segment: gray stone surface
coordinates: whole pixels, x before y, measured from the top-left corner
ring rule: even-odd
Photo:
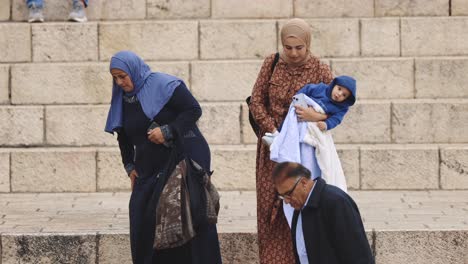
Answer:
[[[191,73],[192,79],[192,91],[195,97],[201,101],[244,101],[247,96],[251,94],[254,85],[262,63],[261,61],[198,61],[196,62],[192,62],[192,69]]]
[[[442,147],[440,151],[441,168],[440,172],[441,182],[441,187],[444,189],[468,189],[468,146],[465,145]]]
[[[10,69],[9,65],[0,65],[0,104],[5,104],[9,103],[10,99],[9,98],[9,80],[10,76],[9,69]]]
[[[188,87],[189,89],[192,86],[190,72],[190,66],[189,62],[182,61],[174,62],[155,62],[147,61],[149,62],[145,62],[152,68],[150,69],[154,72],[161,72],[176,76],[183,80]]]
[[[364,18],[360,20],[361,26],[361,54],[364,56],[400,56],[400,19],[392,18],[374,18],[366,19]]]
[[[155,19],[166,19],[189,18],[206,18],[210,16],[210,0],[147,0],[147,17]]]
[[[9,0],[0,0],[0,21],[6,21],[10,19],[10,15],[11,1]]]
[[[112,86],[112,79],[108,69],[108,65],[103,63],[41,63],[37,64],[17,64],[12,66],[11,71],[11,90],[12,102],[15,104],[67,104],[96,103],[109,103],[111,98]]]
[[[12,102],[15,104],[97,104],[102,103],[106,104],[110,102],[112,90],[112,78],[109,72],[109,63],[81,62],[79,63],[45,63],[23,64],[16,64],[11,67]],[[153,71],[162,72],[175,75],[185,80],[187,85],[190,85],[189,66],[188,62],[153,62],[149,61],[148,64]]]
[[[210,144],[240,144],[240,113],[241,107],[240,103],[204,103],[202,106],[203,114],[198,124],[204,136]]]
[[[31,61],[31,27],[29,24],[9,23],[0,23],[0,62],[27,62]]]
[[[109,233],[105,233],[103,234],[99,234],[99,243],[98,262],[96,263],[103,264],[113,264],[117,263],[122,264],[132,264],[130,244],[130,239],[128,234],[123,234],[115,233],[117,234]]]
[[[390,127],[390,103],[385,101],[361,101],[352,106],[344,118],[341,124],[331,130],[336,144],[337,143],[349,144],[356,143],[390,143],[391,130]]]
[[[57,149],[50,148],[44,149],[36,149],[14,152],[11,153],[11,184],[13,192],[96,192],[96,154],[94,150],[78,149],[67,149],[63,148]]]
[[[46,106],[46,143],[53,145],[86,146],[89,145],[104,146],[117,145],[117,140],[111,135],[104,132],[104,127],[106,122],[109,106],[105,105],[93,106],[85,106],[76,105],[72,106]]]
[[[415,64],[415,74],[416,98],[468,98],[468,84],[465,80],[465,74],[468,70],[468,58],[464,57],[450,57],[446,58],[417,58]]]
[[[122,160],[119,149],[105,149],[103,148],[98,150],[97,159],[97,191],[129,191],[131,185],[130,180],[126,172],[122,163]]]
[[[95,23],[66,23],[47,24],[36,24],[32,25],[32,33],[33,61],[37,62],[66,61],[96,61],[98,58],[98,25]]]
[[[293,14],[293,0],[239,0],[235,1],[227,0],[212,0],[212,14],[213,18],[268,18],[291,17]]]
[[[128,204],[130,193],[76,193],[0,194],[0,203],[4,217],[0,222],[0,233],[22,234],[27,233],[82,233],[99,232],[104,234],[113,233],[128,234]],[[451,230],[467,230],[466,216],[468,191],[368,191],[351,191],[350,194],[359,207],[366,230],[395,230],[399,231],[412,230],[430,231]],[[221,192],[221,208],[218,227],[219,233],[256,233],[256,192],[245,192],[233,191],[231,192]]]
[[[378,145],[374,146],[362,146],[360,159],[361,171],[361,187],[364,189],[436,189],[439,187],[439,156],[437,147],[433,146],[406,145]]]
[[[466,132],[468,128],[468,102],[464,99],[459,100],[404,100],[393,103],[392,110],[392,140],[397,143],[463,143],[468,142],[468,135]]]
[[[465,264],[467,259],[468,245],[468,231],[435,231],[431,232],[417,231],[407,231],[403,232],[387,231],[379,231],[376,235],[376,263],[382,264],[401,263],[405,263],[424,264],[428,263],[435,264]]]
[[[197,28],[198,24],[196,21],[166,21],[162,22],[154,21],[147,21],[143,22],[104,22],[99,25],[99,52],[101,60],[109,60],[113,54],[121,50],[132,50],[146,60],[183,60],[196,59],[198,56],[198,32]]]
[[[259,264],[258,255],[258,248],[257,235],[253,233],[225,233],[219,235],[221,251],[223,263],[230,264],[236,264],[240,263],[247,264]]]
[[[256,153],[256,147],[251,145],[247,147],[243,146],[220,146],[212,147],[212,168],[215,172],[212,176],[213,181],[217,188],[221,190],[255,190],[255,185],[256,179],[255,175]]]
[[[347,186],[351,190],[360,188],[360,154],[359,147],[351,145],[338,145],[337,150],[342,166],[346,180]]]
[[[346,57],[359,56],[360,51],[359,28],[359,19],[338,19],[320,19],[306,20],[312,28],[311,49],[312,54],[324,57]],[[280,20],[278,30],[280,30],[287,20]],[[282,50],[281,39],[278,39],[278,50]]]
[[[346,59],[332,60],[332,70],[337,75],[347,75],[352,76],[357,80],[358,88],[358,98],[363,99],[367,99],[414,98],[414,64],[413,59],[405,58],[384,58],[380,59],[372,58],[367,59]]]
[[[0,123],[2,124],[0,127],[0,144],[4,146],[17,146],[19,145],[24,146],[42,144],[43,142],[43,135],[44,127],[43,122],[44,116],[43,111],[43,107],[21,106],[4,106],[0,108]]]
[[[130,20],[139,19],[144,19],[146,14],[145,1],[135,0],[114,0],[110,1],[102,0],[94,0],[89,3],[88,9],[87,7],[86,13],[89,20],[121,20],[126,19]],[[44,15],[46,21],[66,21],[71,10],[72,6],[72,1],[54,0],[45,1]],[[12,9],[12,18],[16,21],[26,21],[29,13],[24,0],[12,0],[13,4]]]
[[[451,0],[451,15],[454,16],[464,16],[468,15],[468,2],[463,0]]]
[[[375,0],[375,12],[376,16],[449,16],[449,1],[445,0],[434,0],[430,1],[420,0]]]
[[[63,21],[67,20],[69,12],[71,11],[72,3],[71,1],[54,0],[50,0],[44,3],[44,16],[47,21]],[[12,20],[17,21],[27,21],[28,17],[28,9],[25,1],[21,0],[11,0],[12,4]]]
[[[145,1],[137,0],[114,0],[110,1],[102,0],[94,0],[90,1],[89,5],[86,11],[89,20],[133,20],[145,19],[146,14]],[[59,18],[56,19],[60,20]]]
[[[9,192],[10,192],[10,153],[6,151],[0,150],[0,193]]]
[[[73,263],[92,264],[96,263],[96,244],[95,235],[91,234],[89,235],[79,234],[75,235],[71,234],[29,235],[7,235],[3,234],[1,237],[2,247],[2,264],[14,264],[18,263],[31,264],[62,263]]]
[[[443,56],[455,55],[455,56],[468,54],[468,45],[464,44],[468,41],[468,32],[466,29],[468,26],[468,17],[449,17],[433,18],[401,18],[401,50],[403,56],[426,56],[430,55]]]
[[[351,0],[347,1],[337,0],[316,0],[312,1],[308,0],[298,0],[294,1],[295,5],[295,16],[308,18],[311,17],[370,17],[374,16],[374,1],[370,0]]]
[[[276,50],[276,25],[275,21],[267,20],[212,20],[200,21],[200,59],[255,59],[262,58],[270,54]]]

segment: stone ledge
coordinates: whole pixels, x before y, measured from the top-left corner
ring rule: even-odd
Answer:
[[[147,60],[190,60],[198,58],[198,41],[199,37],[198,30],[198,21],[192,21],[188,20],[180,21],[148,21],[137,22],[101,22],[99,25],[99,48],[100,60],[110,60],[111,56],[118,51],[123,50],[132,50]],[[124,38],[121,34],[127,34]]]
[[[112,78],[109,72],[109,62],[73,62],[69,63],[43,63],[11,64],[11,100],[13,104],[45,104],[49,105],[58,104],[106,104],[110,102],[112,90]],[[189,66],[189,62],[185,61],[175,62],[162,62],[146,61],[153,71],[163,72],[179,76],[190,86]],[[0,104],[2,101],[2,92],[0,89]],[[8,89],[6,89],[6,100],[8,100]],[[8,67],[1,67],[0,74],[4,69]],[[0,75],[0,82],[4,79]],[[41,93],[36,92],[41,89]]]
[[[417,18],[401,18],[401,50],[402,56],[411,56],[432,55],[436,56],[463,55],[468,55],[468,46],[465,44],[468,39],[468,33],[466,29],[468,24],[468,17],[430,17],[419,17]]]
[[[6,264],[21,262],[26,263],[34,263],[45,260],[53,262],[72,263],[79,260],[79,263],[88,264],[100,263],[105,264],[112,264],[116,263],[131,264],[129,233],[93,233],[61,234],[57,233],[49,234],[1,234],[2,247],[1,260]],[[391,231],[376,230],[367,232],[368,239],[378,264],[410,263],[421,264],[431,263],[438,264],[464,264],[468,259],[467,249],[468,245],[468,230],[438,231]],[[248,264],[258,264],[258,245],[256,233],[219,233],[223,263],[235,264],[239,263]]]
[[[383,190],[387,189],[418,190],[456,189],[463,190],[468,190],[468,183],[465,179],[468,168],[468,144],[337,144],[337,150],[340,157],[347,181],[349,190]],[[37,147],[35,148],[0,148],[0,166],[3,172],[0,176],[0,192],[47,192],[54,191],[73,192],[80,191],[92,192],[125,191],[129,190],[129,181],[121,163],[121,158],[117,147]],[[212,155],[212,168],[215,172],[213,180],[219,189],[224,191],[255,190],[255,159],[256,145],[211,145]],[[57,184],[49,185],[35,185],[34,182],[47,182],[54,178]],[[76,162],[84,162],[89,163],[85,170],[80,170]],[[25,164],[35,164],[33,170],[29,169]],[[13,189],[10,191],[10,180]],[[64,179],[61,175],[69,175]],[[12,163],[10,170],[10,155]]]
[[[33,264],[40,257],[49,261],[71,261],[77,258],[87,260],[82,263],[109,263],[131,263],[130,256],[128,225],[128,206],[129,193],[115,193],[81,194],[0,194],[0,203],[4,216],[0,224],[2,263],[16,263],[20,261]],[[468,247],[468,225],[465,218],[468,207],[466,203],[467,191],[357,191],[349,193],[359,206],[370,244],[375,251],[378,264],[409,263],[464,264]],[[256,218],[256,203],[255,192],[221,192],[222,208],[218,224],[223,257],[225,263],[257,263]]]
[[[392,142],[399,143],[464,143],[468,142],[468,134],[466,133],[468,126],[468,99],[447,99],[433,100],[418,99],[414,100],[406,100],[394,101],[392,104]]]
[[[111,1],[90,1],[89,7],[86,10],[87,16],[89,20],[103,20],[144,19],[146,14],[145,1],[135,0],[113,0]],[[64,21],[67,19],[72,7],[72,1],[52,0],[48,0],[45,4],[44,12],[45,20],[48,21]],[[17,21],[27,21],[28,11],[26,7],[25,1],[21,0],[12,0],[12,20]]]

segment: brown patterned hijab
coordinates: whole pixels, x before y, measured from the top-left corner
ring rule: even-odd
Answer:
[[[294,67],[295,66],[299,66],[307,62],[310,57],[311,32],[311,28],[303,19],[295,18],[288,21],[281,29],[281,37],[282,45],[284,45],[285,40],[290,37],[297,38],[303,42],[307,49],[307,55],[304,60],[299,63],[295,63]],[[293,64],[283,52],[281,52],[280,55],[285,62],[289,64]]]

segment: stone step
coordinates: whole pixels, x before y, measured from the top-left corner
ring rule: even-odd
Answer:
[[[337,143],[351,144],[402,143],[468,143],[468,121],[468,99],[412,99],[410,100],[361,100],[351,108],[341,124],[332,132]],[[114,146],[118,143],[111,135],[103,132],[109,106],[102,104],[96,105],[80,105],[14,106],[10,105],[0,106],[0,140],[0,145],[4,147],[13,146]],[[207,102],[201,104],[203,115],[199,121],[199,125],[209,143],[226,145],[255,144],[256,139],[250,127],[248,119],[248,107],[242,102]]]
[[[0,23],[0,62],[52,62],[107,61],[117,51],[131,49],[147,60],[192,60],[255,59],[262,58],[280,48],[279,29],[288,20],[284,19],[235,19],[223,20],[193,19],[191,20],[156,20],[78,23],[49,23],[37,24],[15,23]],[[307,19],[312,28],[312,53],[321,57],[398,56],[410,57],[415,56],[459,56],[468,55],[468,46],[463,44],[468,40],[468,34],[465,29],[468,22],[468,17],[405,17],[401,18],[349,18]]]
[[[265,2],[264,0],[239,0],[234,2],[227,0],[183,0],[174,1],[154,0],[134,0],[130,1],[116,0],[111,2],[100,0],[90,1],[90,5],[87,10],[88,18],[92,20],[146,19],[178,19],[211,18],[219,19],[232,18],[262,18],[315,17],[371,17],[394,16],[433,16],[468,15],[468,6],[464,0],[416,1],[405,0],[396,2],[389,0],[354,0],[345,2],[338,0],[323,0],[313,1],[301,0],[297,1],[289,0],[277,0]],[[0,20],[24,21],[27,17],[27,10],[23,0],[2,0],[0,7]],[[55,20],[62,21],[67,18],[71,7],[71,1],[51,0],[46,2],[45,15],[47,20]]]
[[[50,193],[48,194],[0,194],[1,215],[0,224],[2,263],[36,263],[40,260],[53,263],[76,263],[78,258],[83,263],[131,263],[128,232],[128,205],[129,193],[70,193],[64,194]],[[468,258],[468,201],[468,191],[354,191],[350,193],[359,206],[368,237],[378,264],[397,263],[408,263],[463,264]],[[254,192],[221,192],[222,207],[218,224],[224,263],[258,263],[256,235],[256,200]]]
[[[464,73],[468,71],[468,57],[380,58],[328,59],[324,61],[329,64],[336,75],[344,74],[354,76],[358,81],[358,99],[413,99],[468,98],[468,85],[464,80]],[[0,103],[20,105],[45,104],[93,104],[106,103],[110,101],[112,80],[108,70],[108,62],[87,62],[75,63],[33,63],[0,65]],[[162,62],[147,62],[153,70],[176,75],[185,80],[196,98],[201,101],[211,102],[222,101],[242,101],[251,93],[263,60],[240,60],[204,61],[196,60],[194,61]]]
[[[356,190],[389,190],[398,189],[409,190],[442,189],[447,190],[468,189],[468,181],[466,174],[468,167],[468,145],[413,145],[397,144],[395,145],[338,145],[338,151],[347,180],[348,188]],[[118,148],[15,148],[15,149],[0,149],[0,192],[90,192],[127,191],[129,187],[129,181],[123,169]],[[215,172],[213,180],[219,189],[228,191],[239,190],[255,190],[255,174],[256,150],[254,145],[237,146],[213,145],[212,150],[212,167]]]

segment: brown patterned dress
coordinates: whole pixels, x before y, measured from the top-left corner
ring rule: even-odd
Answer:
[[[287,63],[280,58],[272,74],[271,69],[275,54],[272,54],[265,59],[253,89],[251,104],[251,110],[261,129],[262,136],[265,132],[272,132],[279,127],[287,114],[292,98],[300,88],[309,83],[332,82],[332,73],[327,65],[320,63],[319,59],[313,56],[303,65],[293,69],[289,67]],[[283,213],[281,201],[277,197],[271,178],[271,174],[275,163],[271,161],[269,147],[263,144],[260,137],[257,144],[256,180],[258,235],[260,259],[260,264],[291,264],[295,262],[289,226]]]

